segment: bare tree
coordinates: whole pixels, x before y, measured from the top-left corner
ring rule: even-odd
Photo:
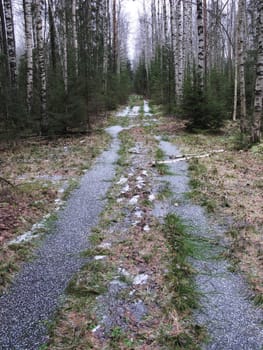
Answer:
[[[12,4],[11,0],[3,0],[4,8],[5,25],[6,39],[7,52],[8,66],[9,72],[10,82],[13,87],[15,87],[17,82],[17,73],[16,54],[16,50],[15,37],[14,28],[13,13]]]
[[[242,133],[247,133],[247,118],[246,95],[245,72],[245,35],[244,37],[245,29],[245,16],[246,0],[239,0],[238,9],[238,28],[237,32],[238,38],[238,55],[239,77],[240,100],[240,128]]]
[[[33,40],[32,33],[33,29],[32,18],[32,2],[29,0],[23,0],[24,19],[25,27],[25,33],[26,55],[26,85],[27,93],[26,91],[27,101],[27,106],[29,114],[30,114],[32,106],[33,88]]]
[[[197,0],[197,25],[198,45],[198,71],[200,82],[200,86],[202,90],[204,87],[204,83],[205,63],[205,51],[204,32],[203,11],[203,1],[201,0]]]
[[[41,114],[41,131],[43,134],[47,133],[48,129],[47,105],[47,88],[46,75],[45,62],[44,49],[43,28],[42,17],[44,13],[45,4],[45,0],[35,0],[36,12],[36,32],[37,38],[38,60],[38,64],[40,83],[40,92]]]
[[[251,136],[252,142],[259,142],[261,138],[261,125],[262,121],[263,101],[263,5],[262,1],[257,1],[257,10],[258,14],[257,25],[257,35],[258,39],[257,52],[257,63],[256,80],[255,89],[254,108],[252,128]]]

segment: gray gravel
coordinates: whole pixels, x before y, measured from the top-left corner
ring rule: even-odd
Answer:
[[[101,155],[93,167],[82,179],[80,188],[72,194],[64,210],[59,213],[59,218],[55,230],[49,235],[36,253],[37,258],[32,262],[24,264],[23,268],[15,280],[8,293],[0,297],[0,350],[35,350],[47,341],[47,326],[63,298],[63,293],[70,279],[84,264],[85,260],[80,258],[79,253],[88,247],[88,236],[90,229],[98,223],[98,217],[105,204],[105,196],[115,173],[114,163],[117,159],[117,152],[120,146],[116,135],[123,129],[120,127],[112,127],[107,130],[114,138],[110,149]]]
[[[196,279],[196,285],[201,294],[201,307],[195,314],[195,319],[198,324],[206,326],[210,338],[210,342],[202,347],[205,350],[258,350],[262,349],[263,343],[263,332],[262,327],[263,315],[262,311],[256,309],[250,299],[250,293],[248,287],[240,275],[229,272],[229,263],[218,256],[223,247],[215,247],[211,246],[202,259],[191,261],[198,272]],[[174,175],[162,177],[157,179],[158,184],[162,180],[168,181],[175,195],[172,199],[156,206],[154,212],[160,219],[172,211],[182,217],[191,228],[192,234],[202,237],[208,237],[217,242],[222,242],[224,233],[223,228],[211,222],[202,207],[193,204],[185,198],[185,193],[189,191],[187,169],[187,164],[184,160],[170,165],[170,169]],[[160,146],[167,155],[177,155],[180,153],[177,147],[168,142],[160,141]]]

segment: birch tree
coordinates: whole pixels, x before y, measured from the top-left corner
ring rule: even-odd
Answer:
[[[46,134],[48,130],[47,104],[47,90],[46,73],[45,64],[44,47],[43,30],[42,15],[43,17],[45,3],[44,0],[35,0],[36,12],[36,31],[37,39],[38,61],[39,76],[40,84],[40,99],[41,121],[41,133]]]
[[[204,83],[205,63],[205,50],[204,33],[203,12],[203,4],[202,0],[197,0],[197,25],[198,45],[198,73],[200,81],[200,88],[203,89],[204,87]]]
[[[253,143],[261,141],[261,128],[262,122],[263,100],[263,5],[262,1],[257,0],[257,10],[258,14],[257,23],[257,37],[258,41],[257,50],[257,62],[256,79],[255,90],[254,107],[252,127],[251,138]]]
[[[32,107],[33,87],[33,42],[32,31],[33,27],[32,22],[32,4],[31,0],[23,0],[24,19],[25,27],[25,34],[26,56],[26,96],[28,113],[30,114],[31,112]]]
[[[77,28],[77,19],[76,12],[77,2],[76,0],[72,0],[72,27],[73,45],[74,62],[76,77],[78,76],[78,47]]]
[[[3,0],[4,7],[5,27],[6,36],[7,54],[8,66],[10,81],[12,87],[15,87],[17,82],[17,75],[16,54],[16,48],[15,39],[14,26],[13,13],[12,4],[11,0]]]
[[[247,118],[246,97],[246,93],[245,70],[245,39],[244,35],[245,31],[245,12],[246,0],[239,0],[238,9],[238,28],[237,32],[238,38],[238,55],[239,77],[240,100],[240,128],[242,133],[247,133]]]

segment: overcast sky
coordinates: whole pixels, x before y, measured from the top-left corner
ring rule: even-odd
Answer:
[[[139,14],[142,10],[142,6],[143,0],[125,0],[122,5],[124,12],[125,13],[130,24],[130,30],[128,44],[129,52],[129,56],[130,60],[133,60],[135,52],[136,34],[138,26],[138,20]]]

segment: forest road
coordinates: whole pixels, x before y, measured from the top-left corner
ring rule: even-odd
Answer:
[[[63,293],[73,274],[77,272],[86,261],[79,254],[89,246],[87,236],[91,229],[98,223],[99,215],[105,206],[106,200],[104,199],[115,173],[115,164],[119,147],[118,133],[123,129],[115,126],[107,129],[113,138],[110,149],[103,152],[94,165],[82,178],[79,188],[74,191],[67,203],[65,209],[60,211],[58,220],[54,231],[49,234],[42,245],[35,253],[36,259],[30,262],[25,263],[9,291],[0,297],[0,350],[36,350],[46,342],[48,325],[55,311],[63,298]]]
[[[63,298],[64,290],[72,277],[87,260],[80,257],[80,253],[89,247],[88,235],[92,228],[98,224],[99,216],[106,204],[105,195],[112,184],[120,143],[117,136],[124,128],[117,125],[107,129],[113,138],[110,149],[102,153],[92,168],[83,177],[79,189],[73,192],[64,210],[60,212],[56,228],[52,234],[48,235],[43,244],[36,252],[37,257],[34,261],[26,263],[7,294],[3,295],[0,299],[0,350],[36,350],[47,341],[48,326]],[[151,190],[158,195],[158,187],[161,182],[167,182],[172,192],[172,196],[160,202],[154,200],[152,214],[161,221],[168,213],[174,213],[182,219],[190,228],[190,233],[193,237],[216,242],[207,246],[200,256],[193,258],[191,262],[197,272],[196,277],[196,286],[201,295],[200,308],[195,313],[194,318],[196,323],[206,328],[210,341],[202,346],[202,350],[261,350],[263,343],[262,318],[262,311],[255,308],[249,297],[249,289],[241,276],[230,271],[228,262],[220,256],[221,248],[219,243],[224,234],[223,228],[211,221],[204,209],[198,205],[194,204],[185,195],[189,190],[188,166],[186,161],[181,161],[169,165],[169,174],[161,177],[157,176],[152,178],[152,184],[148,179]],[[160,137],[156,137],[158,145],[167,157],[176,155],[180,152],[175,145],[164,140]],[[138,117],[140,108],[136,106],[120,112],[119,116],[128,117],[132,119]],[[133,168],[143,168],[145,162],[150,163],[146,146],[144,150],[146,158],[142,164],[136,164],[141,159],[135,151]],[[149,122],[154,120],[149,111],[148,104],[144,102],[144,115],[149,116]],[[142,314],[146,311],[139,304]],[[110,313],[110,317],[114,319],[114,313]]]

